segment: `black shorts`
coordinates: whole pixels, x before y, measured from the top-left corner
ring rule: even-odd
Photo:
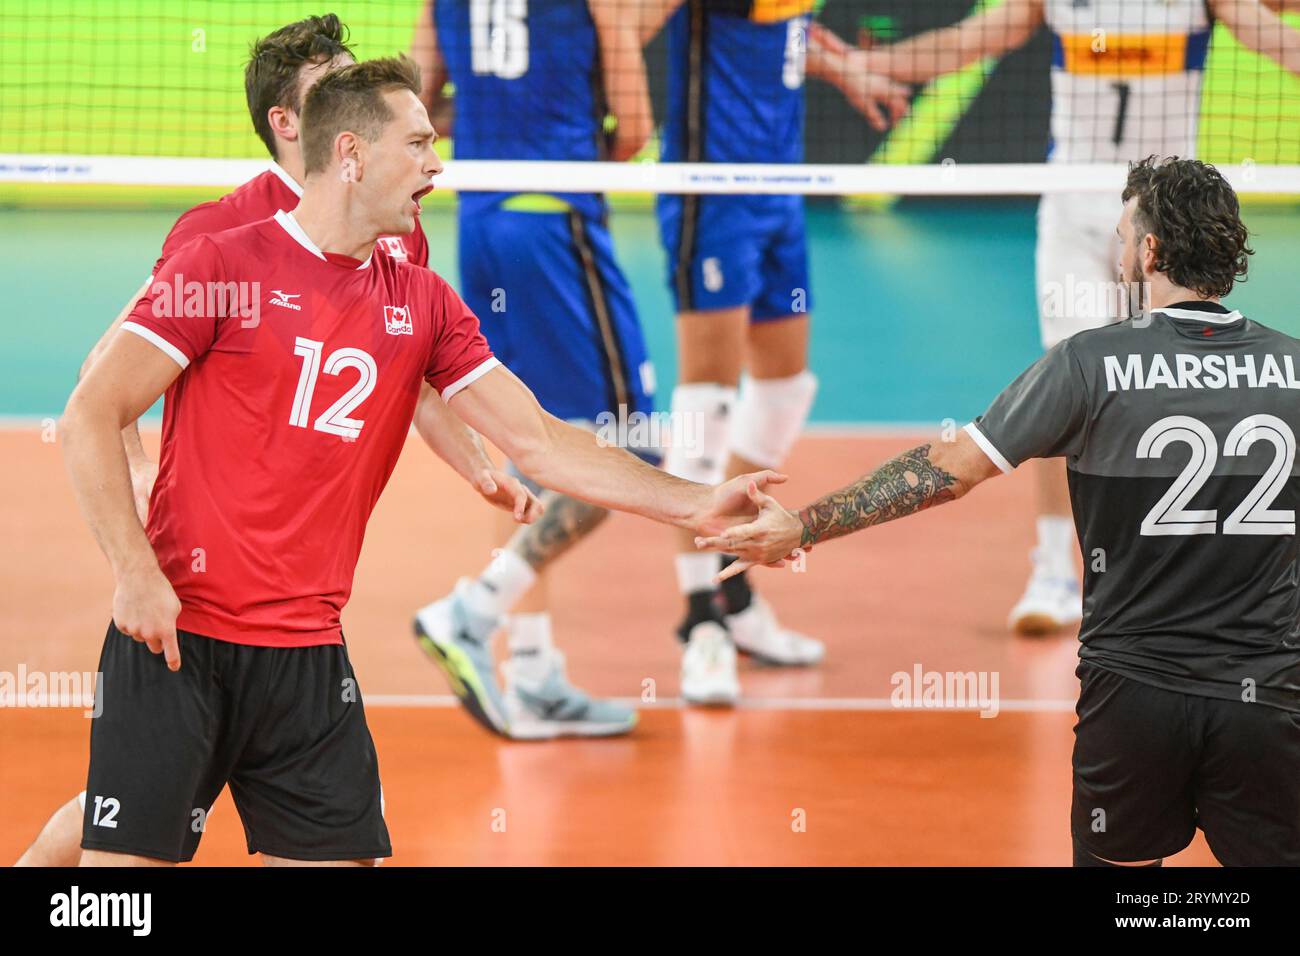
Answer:
[[[1116,674],[1082,661],[1077,671],[1082,683],[1075,729],[1072,835],[1093,855],[1114,862],[1133,862],[1163,858],[1186,848],[1199,825],[1213,854],[1224,865],[1300,866],[1300,715],[1267,705],[1191,695],[1158,688]]]
[[[392,855],[382,811],[377,758],[354,673],[343,645],[284,648],[241,645],[178,631],[182,669],[170,672],[163,659],[110,624],[100,660],[102,712],[92,723],[82,847],[179,862],[192,859],[214,801],[227,782],[244,827],[249,852],[307,861],[373,859]]]

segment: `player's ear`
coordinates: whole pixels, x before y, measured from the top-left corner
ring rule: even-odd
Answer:
[[[291,110],[281,106],[274,106],[268,112],[268,124],[276,137],[288,141],[295,141],[299,138],[298,121],[297,115]]]
[[[343,182],[356,182],[360,180],[364,163],[363,150],[360,139],[353,133],[344,131],[337,136],[334,142],[334,151],[340,166],[340,174]]]
[[[1158,259],[1157,240],[1153,233],[1148,233],[1142,237],[1141,246],[1141,252],[1143,269],[1144,273],[1155,273],[1156,265]]]

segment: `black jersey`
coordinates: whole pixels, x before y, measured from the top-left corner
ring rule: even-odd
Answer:
[[[1296,436],[1300,431],[1300,341],[1209,302],[1185,302],[1110,327],[1082,332],[1056,346],[1012,383],[966,431],[1004,472],[1033,457],[1067,457],[1070,494],[1085,567],[1081,658],[1124,676],[1163,688],[1211,697],[1257,701],[1300,713],[1300,577],[1297,566],[1296,512],[1300,491],[1296,470]]]

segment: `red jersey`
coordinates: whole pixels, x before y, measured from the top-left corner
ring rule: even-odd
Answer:
[[[340,611],[348,600],[368,518],[398,459],[410,426],[422,379],[449,397],[497,365],[471,311],[445,281],[427,269],[373,253],[365,262],[320,252],[289,213],[279,212],[272,218],[192,241],[168,258],[122,327],[159,347],[185,369],[166,392],[160,463],[146,529],[160,564],[182,604],[178,628],[236,643],[284,647],[341,643]]]
[[[256,176],[220,199],[199,204],[180,216],[165,239],[153,273],[157,274],[165,260],[194,238],[223,231],[271,217],[278,211],[293,211],[302,196],[302,187],[276,163],[271,168]],[[414,231],[410,235],[379,237],[376,247],[396,258],[424,267],[428,265],[428,244],[417,217]]]

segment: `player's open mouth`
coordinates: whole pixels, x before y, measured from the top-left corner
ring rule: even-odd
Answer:
[[[412,200],[415,205],[417,214],[420,212],[420,200],[426,195],[433,191],[434,187],[431,183],[412,194]]]

